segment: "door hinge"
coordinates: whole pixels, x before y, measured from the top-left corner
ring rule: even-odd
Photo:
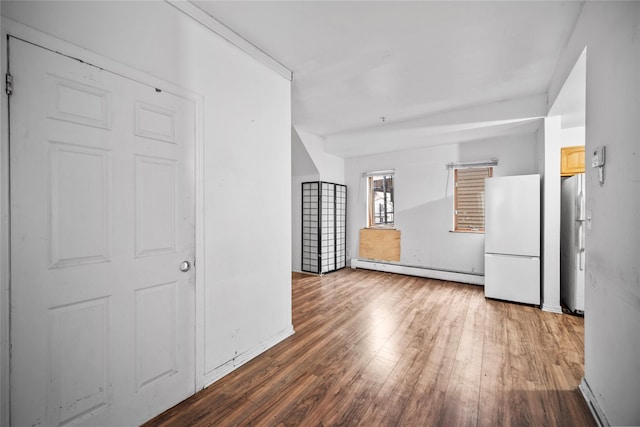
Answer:
[[[7,95],[12,95],[13,91],[13,77],[11,74],[7,73],[6,72],[5,79],[5,90]]]

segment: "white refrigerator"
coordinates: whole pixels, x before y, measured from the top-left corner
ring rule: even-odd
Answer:
[[[560,249],[560,269],[561,301],[573,312],[584,313],[585,293],[585,174],[579,174],[574,176],[563,179],[561,189],[561,226]]]
[[[538,305],[540,304],[540,183],[540,174],[486,178],[485,183],[485,283],[484,288],[486,297],[515,302]]]

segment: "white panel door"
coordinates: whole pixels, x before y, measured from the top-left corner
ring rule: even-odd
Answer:
[[[70,425],[112,426],[137,425],[195,392],[194,269],[183,273],[179,267],[183,260],[194,262],[194,103],[19,40],[10,39],[10,70],[14,77],[14,90],[10,100],[11,258],[11,419],[14,426],[41,425],[53,426]]]

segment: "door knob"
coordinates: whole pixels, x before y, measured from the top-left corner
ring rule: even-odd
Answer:
[[[181,272],[187,272],[191,269],[191,265],[189,261],[184,261],[180,264],[180,268],[179,266]]]

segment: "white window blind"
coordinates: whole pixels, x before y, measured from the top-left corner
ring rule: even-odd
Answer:
[[[454,213],[454,231],[465,231],[484,232],[485,227],[484,220],[485,197],[484,182],[485,178],[492,176],[492,167],[470,167],[472,168],[455,169]]]

